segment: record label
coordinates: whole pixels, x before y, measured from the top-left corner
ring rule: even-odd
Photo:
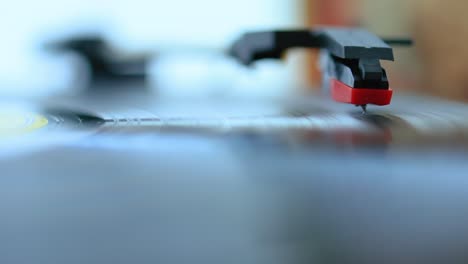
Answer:
[[[46,117],[39,114],[14,110],[9,110],[0,112],[0,139],[13,136],[20,135],[31,132],[35,131],[44,127],[48,125],[48,120]]]

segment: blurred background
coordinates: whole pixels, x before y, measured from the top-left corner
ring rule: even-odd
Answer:
[[[396,53],[397,63],[386,63],[394,90],[425,93],[455,100],[468,100],[466,65],[463,36],[468,36],[468,22],[463,13],[468,4],[459,0],[259,0],[218,1],[214,0],[183,1],[141,0],[128,1],[92,0],[44,0],[35,2],[20,0],[3,5],[0,20],[0,32],[3,37],[0,43],[0,93],[27,96],[41,96],[74,91],[83,85],[76,80],[84,73],[77,74],[76,65],[81,63],[75,56],[58,56],[47,50],[47,44],[82,35],[102,37],[120,51],[132,54],[152,54],[149,65],[152,87],[157,87],[159,93],[178,94],[191,94],[190,87],[208,87],[203,92],[226,89],[240,70],[219,56],[244,31],[279,28],[312,27],[317,24],[363,26],[382,36],[399,37],[413,36],[416,44],[414,48],[397,48]],[[285,65],[265,66],[259,67],[255,77],[250,76],[250,83],[261,83],[264,88],[280,79],[294,82],[294,86],[316,89],[320,81],[313,52],[299,51],[289,55]],[[242,90],[268,94],[269,88],[249,89]],[[284,86],[275,93],[290,93],[297,90]],[[224,77],[225,82],[215,82],[211,76]]]

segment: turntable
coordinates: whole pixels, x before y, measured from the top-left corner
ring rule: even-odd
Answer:
[[[317,31],[318,48],[331,41],[339,49],[323,50],[332,70],[336,90],[331,97],[326,93],[266,98],[236,96],[171,98],[162,96],[135,85],[134,79],[114,90],[113,81],[124,78],[119,70],[105,72],[105,90],[92,85],[86,92],[75,96],[61,95],[35,100],[4,100],[0,116],[0,237],[0,262],[5,263],[371,263],[466,263],[466,245],[468,241],[467,170],[468,106],[417,95],[402,94],[394,87],[395,94],[390,105],[391,92],[387,77],[373,55],[391,60],[391,48],[382,40],[376,48],[363,40],[363,47],[341,47],[334,31]],[[244,37],[253,49],[233,48],[234,55],[248,62],[254,59],[278,57],[290,46],[312,46],[306,43],[284,43],[285,36],[299,34],[309,41],[310,31],[270,33]],[[370,37],[370,33],[359,31],[358,36]],[[257,37],[269,41],[263,42],[249,41]],[[354,107],[375,103],[364,109]],[[360,88],[365,94],[354,94]]]

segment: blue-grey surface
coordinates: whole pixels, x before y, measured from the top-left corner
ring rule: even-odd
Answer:
[[[232,126],[220,128],[216,118],[211,116],[215,130],[198,118],[196,112],[168,110],[161,104],[149,110],[161,117],[149,120],[150,124],[146,126],[125,115],[117,121],[109,118],[105,127],[48,145],[0,159],[0,263],[7,263],[230,263],[467,263],[466,245],[468,241],[468,168],[463,117],[464,105],[441,104],[424,110],[410,111],[412,107],[389,109],[375,109],[365,117],[352,111],[343,116],[337,112],[317,114],[315,119],[307,115],[306,107],[294,117],[308,119],[308,125],[294,127],[278,126],[279,121],[289,125],[292,118],[270,116],[277,111],[266,107],[261,110],[267,116],[257,116],[245,106],[241,117],[225,114]],[[375,132],[361,131],[360,126]],[[173,124],[167,130],[163,124]]]

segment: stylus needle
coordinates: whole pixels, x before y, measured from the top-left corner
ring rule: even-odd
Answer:
[[[368,113],[367,112],[367,105],[360,105],[361,109],[362,107],[363,113],[364,114]]]

